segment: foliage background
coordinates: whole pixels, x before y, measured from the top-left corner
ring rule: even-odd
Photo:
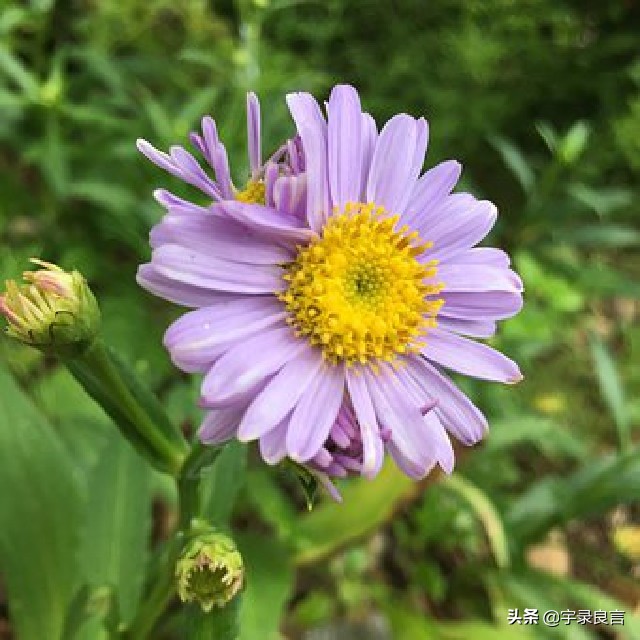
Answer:
[[[432,129],[427,165],[454,156],[465,164],[463,187],[496,202],[502,214],[491,240],[511,251],[526,288],[524,312],[504,325],[495,343],[521,362],[526,379],[517,389],[462,382],[490,419],[493,431],[485,444],[462,454],[454,477],[413,486],[389,469],[375,484],[351,483],[341,508],[324,502],[309,515],[290,477],[251,463],[253,453],[234,445],[218,461],[208,482],[209,515],[218,523],[232,523],[249,563],[249,585],[243,601],[242,640],[289,638],[542,638],[640,637],[639,623],[630,616],[640,603],[640,457],[638,442],[640,368],[638,182],[640,163],[640,6],[636,0],[402,0],[250,1],[86,0],[0,0],[0,274],[15,277],[33,255],[85,272],[101,301],[108,338],[157,392],[187,431],[196,426],[195,383],[175,372],[161,346],[162,332],[177,311],[136,288],[135,266],[148,258],[147,232],[162,213],[149,194],[168,179],[136,154],[134,140],[143,136],[161,148],[184,141],[204,112],[216,116],[240,183],[246,173],[244,92],[251,87],[262,99],[267,150],[292,132],[282,96],[288,90],[310,90],[322,98],[334,82],[353,82],[379,123],[399,110],[428,117]],[[145,563],[172,525],[175,495],[115,435],[106,418],[55,364],[2,338],[0,348],[0,572],[0,638],[106,638],[114,599],[122,622],[130,621],[142,594]],[[626,627],[561,626],[557,628],[506,626],[507,608],[627,610]],[[184,621],[177,613],[166,618],[166,637],[181,638]],[[77,623],[65,612],[70,609],[92,612]]]

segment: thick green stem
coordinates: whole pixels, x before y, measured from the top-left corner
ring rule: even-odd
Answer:
[[[178,430],[172,426],[154,395],[141,385],[107,349],[100,340],[96,340],[82,356],[68,363],[69,369],[92,397],[100,404],[116,423],[123,434],[144,457],[160,470],[177,476],[187,455],[188,445]]]

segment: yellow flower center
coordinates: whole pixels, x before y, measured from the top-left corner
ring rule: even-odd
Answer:
[[[265,183],[261,180],[249,180],[246,185],[244,190],[238,191],[236,194],[236,200],[242,202],[250,204],[258,204],[265,205]]]
[[[407,226],[396,229],[400,216],[388,216],[386,210],[373,204],[348,203],[343,212],[334,212],[319,237],[300,249],[294,261],[285,267],[284,279],[289,283],[287,290],[277,295],[289,312],[288,322],[295,328],[297,335],[307,337],[312,344],[321,348],[325,359],[331,362],[364,363],[379,360],[393,362],[398,355],[419,350],[429,327],[435,326],[435,318],[443,300],[431,297],[441,292],[442,285],[424,283],[436,275],[437,261],[420,262],[416,259],[433,243],[422,242],[417,232],[410,232]]]

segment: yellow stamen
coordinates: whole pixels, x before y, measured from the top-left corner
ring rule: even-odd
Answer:
[[[429,328],[435,326],[435,318],[444,301],[433,297],[442,291],[442,284],[424,283],[435,278],[437,261],[418,262],[417,258],[432,244],[420,241],[417,233],[409,231],[407,227],[397,228],[399,216],[388,216],[386,210],[373,204],[347,203],[343,212],[335,212],[326,225],[321,236],[299,249],[296,259],[285,267],[284,279],[289,283],[287,290],[277,295],[290,313],[288,320],[298,334],[322,349],[325,359],[334,363],[343,361],[349,364],[377,361],[393,362],[398,355],[418,351],[424,344],[423,339]]]
[[[238,201],[250,204],[265,204],[265,183],[261,180],[249,180],[246,185],[244,190],[238,191],[235,196],[237,201]]]

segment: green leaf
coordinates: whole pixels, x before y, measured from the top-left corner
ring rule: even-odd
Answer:
[[[533,445],[550,458],[558,458],[562,456],[568,456],[578,459],[584,458],[589,450],[587,442],[573,435],[565,426],[550,419],[536,415],[526,414],[517,414],[510,418],[492,422],[490,435],[486,443],[485,451],[498,454],[510,447],[524,443]]]
[[[628,451],[631,445],[630,422],[626,407],[623,387],[613,359],[603,342],[594,336],[590,342],[591,352],[595,367],[595,371],[602,396],[609,409],[614,421],[618,434],[620,448],[622,452]]]
[[[200,483],[200,492],[202,508],[202,516],[215,526],[222,526],[228,523],[238,493],[244,483],[246,465],[247,447],[241,443],[235,441],[227,444],[218,456],[213,465],[203,471]]]
[[[85,393],[65,367],[59,366],[46,375],[38,379],[31,387],[31,393],[38,407],[52,424],[57,435],[73,459],[75,468],[78,473],[83,474],[97,463],[102,450],[114,430],[108,419],[98,405]],[[60,398],[64,398],[66,402],[60,402]]]
[[[574,519],[603,513],[616,506],[637,501],[640,490],[640,451],[634,450],[627,454],[610,456],[591,462],[589,466],[563,477],[549,476],[533,485],[527,492],[515,501],[506,515],[505,520],[509,533],[521,544],[526,544],[543,538],[550,529],[559,524],[565,524]]]
[[[497,150],[506,166],[517,180],[525,193],[530,191],[535,181],[535,176],[526,159],[518,148],[511,142],[500,136],[494,136],[489,139],[492,146]]]
[[[7,591],[11,618],[16,635],[21,640],[58,640],[63,628],[67,607],[73,596],[77,582],[77,548],[83,499],[80,486],[74,473],[72,461],[57,439],[51,427],[22,393],[8,373],[0,367],[0,485],[5,488],[0,504],[0,566]]]
[[[547,122],[542,121],[536,123],[535,127],[539,134],[542,138],[547,146],[549,150],[553,155],[557,147],[557,135],[551,124]]]
[[[569,194],[579,202],[593,210],[601,217],[607,216],[617,210],[628,206],[633,202],[634,194],[631,189],[616,187],[604,187],[594,188],[582,183],[570,183],[567,188]],[[610,225],[615,235],[615,225]],[[607,239],[607,234],[603,234],[605,242]],[[627,231],[634,231],[630,229]]]
[[[602,249],[636,247],[640,244],[640,232],[636,229],[627,226],[616,224],[603,224],[601,225],[585,225],[577,229],[573,229],[566,232],[557,232],[556,237],[573,245]]]
[[[279,537],[289,539],[295,527],[298,515],[290,498],[282,489],[271,470],[263,465],[249,469],[247,473],[247,496],[253,506],[258,512],[264,521],[273,527]]]
[[[81,544],[80,555],[84,577],[88,584],[97,587],[106,586],[112,588],[116,593],[121,620],[125,624],[131,620],[135,612],[143,586],[151,524],[151,470],[145,462],[118,433],[114,432],[103,452],[99,462],[91,472],[88,481],[88,488],[90,512]]]
[[[633,615],[623,603],[603,592],[595,586],[565,577],[560,577],[540,571],[528,569],[515,573],[491,574],[488,579],[501,593],[504,601],[510,608],[536,607],[541,615],[548,610],[562,611],[567,609],[574,610],[581,609],[610,611],[627,609],[624,627],[624,638],[630,640],[640,640],[640,620],[637,615]],[[575,624],[571,625],[572,637],[578,640],[592,638],[585,627]],[[549,628],[549,637],[557,637],[558,628]]]
[[[536,628],[535,638],[554,638],[563,637],[569,640],[590,640],[592,636],[585,627],[575,624],[568,626],[566,635],[559,637],[559,631],[563,627],[546,627],[542,621],[542,617],[546,611],[555,611],[560,612],[567,609],[588,608],[580,603],[574,603],[563,593],[559,592],[543,573],[525,570],[518,572],[502,572],[498,574],[490,574],[486,576],[486,580],[499,599],[500,607],[495,607],[494,615],[506,621],[509,609],[518,609],[522,612],[526,608],[536,608],[541,619]],[[514,625],[505,628],[509,629],[525,629]]]
[[[501,517],[496,508],[487,495],[457,472],[443,480],[442,485],[458,494],[470,505],[483,525],[497,566],[502,569],[508,567],[510,561],[508,544]]]
[[[249,534],[235,537],[245,563],[246,587],[243,595],[240,616],[240,640],[280,640],[279,629],[285,606],[292,592],[294,584],[293,558],[289,549],[282,543],[272,537],[265,537],[254,534]]]
[[[6,75],[6,77],[11,79],[29,99],[35,100],[39,90],[39,82],[37,77],[15,56],[4,47],[0,48],[0,68]]]
[[[114,632],[117,628],[117,605],[114,601],[114,593],[109,587],[102,587],[92,590],[86,583],[78,591],[69,607],[62,637],[65,640],[108,640],[109,634],[108,629]]]
[[[567,133],[559,143],[557,148],[557,152],[560,159],[564,164],[569,165],[573,164],[583,152],[586,146],[591,130],[590,125],[585,121],[577,121],[571,127]]]
[[[401,473],[394,465],[388,463],[382,470],[378,477],[373,481],[363,478],[352,480],[343,492],[343,504],[327,503],[316,508],[311,512],[298,519],[292,531],[292,541],[297,549],[296,564],[302,564],[316,562],[329,555],[345,545],[366,535],[385,523],[394,513],[399,503],[418,490],[420,486]]]
[[[402,602],[390,602],[385,610],[391,625],[394,640],[416,640],[420,639],[439,640],[494,640],[498,638],[502,640],[531,640],[535,637],[529,629],[517,626],[500,626],[481,621],[465,622],[439,622],[410,610]]]

